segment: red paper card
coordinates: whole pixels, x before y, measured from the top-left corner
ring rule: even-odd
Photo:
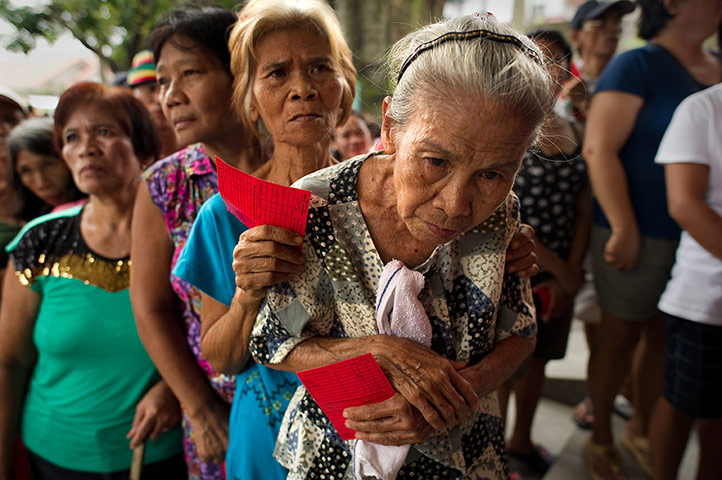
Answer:
[[[321,367],[298,372],[298,376],[306,388],[337,430],[343,440],[350,440],[355,438],[355,431],[345,427],[344,409],[348,407],[376,403],[389,399],[396,393],[371,353],[362,355]]]
[[[311,192],[286,186],[259,179],[230,166],[216,156],[216,161],[219,191],[229,211],[249,228],[259,225],[272,225],[289,229],[303,237],[305,232]]]

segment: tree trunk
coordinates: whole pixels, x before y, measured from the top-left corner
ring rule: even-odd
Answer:
[[[363,95],[362,104],[364,110],[378,114],[381,102],[387,91],[387,83],[385,65],[385,56],[392,44],[414,29],[442,18],[443,8],[446,0],[335,0],[330,3],[336,11],[354,57],[354,63],[359,71],[358,76]]]

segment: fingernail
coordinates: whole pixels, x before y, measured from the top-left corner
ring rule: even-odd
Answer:
[[[294,237],[294,242],[297,244],[301,244],[303,240],[303,238],[297,235],[297,236]]]

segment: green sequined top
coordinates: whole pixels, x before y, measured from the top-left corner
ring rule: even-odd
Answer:
[[[22,437],[28,449],[50,462],[68,469],[104,473],[129,469],[132,454],[126,435],[131,428],[136,406],[144,395],[160,378],[137,334],[128,291],[130,266],[128,258],[110,259],[91,251],[82,238],[80,224],[83,206],[79,206],[43,216],[29,222],[7,248],[20,282],[40,295],[40,303],[32,334],[37,356],[24,401],[21,424]],[[158,462],[181,452],[181,428],[176,428],[154,441],[149,441],[145,453],[145,463]]]

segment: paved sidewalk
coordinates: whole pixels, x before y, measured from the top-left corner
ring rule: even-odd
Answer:
[[[570,420],[573,407],[586,393],[586,373],[588,352],[581,322],[573,321],[567,353],[564,360],[550,362],[547,367],[547,375],[548,379],[542,399],[536,413],[532,434],[534,442],[542,445],[559,458],[543,478],[547,480],[583,480],[588,478],[582,454],[583,445],[589,435],[588,431],[579,428]],[[698,444],[696,432],[692,432],[678,476],[679,479],[695,479],[698,451]],[[627,451],[620,447],[622,455],[624,472],[628,480],[642,480],[648,478]],[[521,473],[525,480],[536,480],[542,478],[512,460],[510,466]],[[613,420],[613,429],[617,439],[623,428],[625,421],[615,414]],[[512,424],[515,413],[512,397],[510,401],[508,424]]]

